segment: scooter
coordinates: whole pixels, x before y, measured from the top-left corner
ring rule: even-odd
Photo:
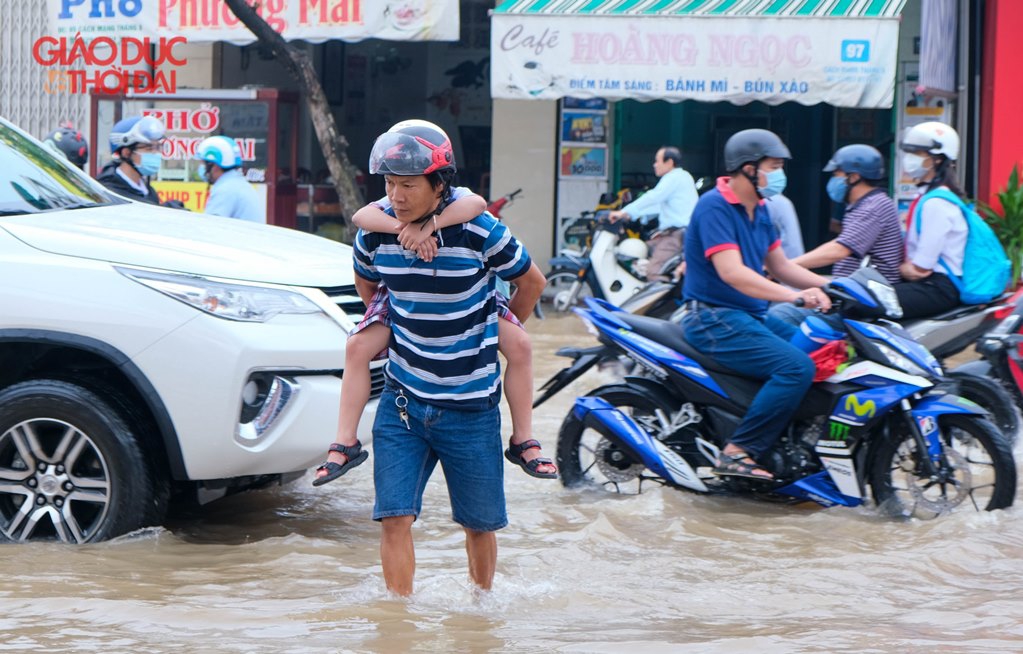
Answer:
[[[619,243],[619,238],[624,225],[620,223],[611,223],[606,212],[596,212],[591,243],[578,254],[563,250],[561,255],[551,260],[552,271],[546,276],[547,286],[540,300],[548,304],[555,312],[564,312],[578,305],[582,298],[588,296],[605,299],[618,307],[648,283],[633,267],[634,263],[645,256],[647,249],[646,244],[638,239],[629,238]]]
[[[786,502],[812,501],[824,506],[859,506],[871,498],[888,515],[932,519],[960,507],[989,511],[1012,506],[1016,489],[1016,471],[1010,444],[977,406],[948,392],[939,362],[895,323],[882,318],[902,314],[893,290],[876,271],[867,269],[833,281],[824,289],[843,317],[844,339],[824,347],[838,353],[854,351],[843,365],[828,367],[823,380],[815,383],[775,446],[758,458],[774,479],[722,477],[710,472],[762,383],[722,368],[686,343],[675,324],[626,313],[602,300],[588,299],[586,309],[575,310],[602,342],[636,361],[652,374],[599,388],[576,401],[559,432],[557,460],[565,486],[587,485],[613,492],[641,492],[649,483],[705,494],[725,493]]]
[[[1017,302],[1008,314],[1003,316],[996,326],[978,339],[976,343],[976,350],[982,357],[978,360],[969,362],[956,368],[954,372],[988,377],[1007,388],[1016,406],[1023,409],[1023,302]],[[1023,295],[1023,288],[1014,294],[1013,298],[1019,300]]]
[[[492,215],[499,220],[501,220],[501,211],[517,197],[523,190],[520,188],[493,201],[488,203],[486,210]]]

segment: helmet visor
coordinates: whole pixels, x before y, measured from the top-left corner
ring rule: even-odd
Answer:
[[[441,169],[454,169],[450,143],[435,145],[420,137],[396,132],[388,132],[378,137],[371,151],[369,165],[370,174],[399,175],[403,176],[426,175]]]

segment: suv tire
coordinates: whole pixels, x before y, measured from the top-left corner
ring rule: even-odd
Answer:
[[[0,390],[0,541],[55,540],[72,543],[102,541],[145,526],[154,500],[154,486],[137,440],[125,419],[97,394],[74,383],[56,380],[31,380]]]

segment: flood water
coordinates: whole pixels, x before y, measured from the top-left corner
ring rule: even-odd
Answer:
[[[372,465],[367,464],[316,490],[307,478],[288,486],[236,496],[208,507],[201,515],[111,542],[75,548],[37,545],[4,547],[0,594],[0,652],[296,652],[599,652],[614,653],[970,652],[1023,651],[1023,517],[1020,507],[986,514],[963,513],[928,522],[891,522],[866,509],[811,510],[655,489],[630,497],[562,489],[559,482],[533,479],[506,465],[510,526],[498,534],[499,559],[494,591],[479,598],[467,579],[463,533],[452,523],[439,468],[427,491],[423,515],[414,528],[418,565],[415,595],[404,601],[386,594],[379,564],[377,523],[372,522]],[[533,323],[537,385],[562,365],[552,352],[563,345],[592,345],[576,317],[561,317]],[[606,381],[593,370],[536,414],[536,433],[553,456],[558,427],[574,396]]]

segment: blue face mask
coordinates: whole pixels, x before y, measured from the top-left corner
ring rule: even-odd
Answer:
[[[155,153],[140,153],[141,160],[136,166],[139,173],[144,176],[151,176],[157,173],[161,167],[162,159],[162,155],[157,152]]]
[[[827,181],[826,192],[833,202],[845,204],[848,193],[848,186],[844,177],[833,177]]]
[[[757,188],[763,198],[769,198],[780,194],[786,189],[787,178],[783,167],[772,171],[758,171],[764,174],[766,181],[766,186]]]

